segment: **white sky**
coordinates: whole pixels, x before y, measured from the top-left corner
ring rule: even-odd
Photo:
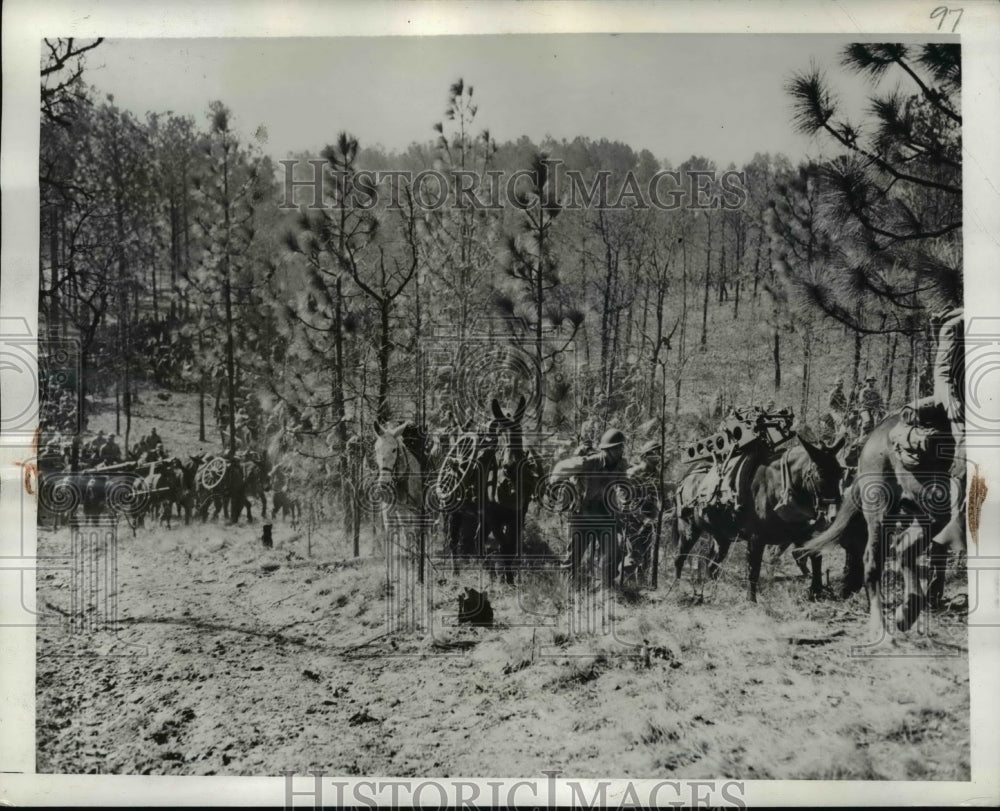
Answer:
[[[249,135],[262,123],[270,136],[265,150],[278,159],[299,150],[317,150],[346,129],[367,145],[398,149],[433,138],[432,124],[442,119],[448,86],[460,76],[474,86],[479,108],[476,130],[488,127],[498,142],[527,135],[537,142],[545,135],[570,139],[577,135],[621,141],[677,164],[696,153],[723,165],[748,161],[755,152],[783,152],[794,160],[819,153],[824,146],[791,131],[789,100],[782,87],[793,71],[807,69],[812,61],[826,68],[854,115],[861,113],[867,84],[837,68],[841,47],[862,37],[818,35],[605,35],[577,34],[432,37],[108,40],[89,56],[86,80],[140,116],[149,111],[193,114],[201,125],[210,100],[221,99],[234,113],[238,127]]]

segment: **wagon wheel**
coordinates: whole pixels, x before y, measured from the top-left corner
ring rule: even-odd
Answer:
[[[477,441],[475,435],[467,434],[459,438],[451,447],[439,471],[435,485],[438,498],[445,503],[449,502],[459,491],[464,484],[475,462],[477,450]]]
[[[197,472],[197,484],[207,490],[214,490],[222,481],[227,469],[227,461],[220,457],[215,457]]]

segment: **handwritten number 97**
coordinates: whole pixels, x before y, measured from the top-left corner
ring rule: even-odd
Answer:
[[[939,19],[937,30],[940,31],[947,17],[951,14],[957,15],[952,27],[952,33],[955,32],[961,19],[964,9],[951,9],[942,6],[934,9],[930,15],[930,19]]]

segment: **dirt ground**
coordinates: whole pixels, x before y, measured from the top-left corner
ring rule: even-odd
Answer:
[[[570,628],[568,590],[554,571],[524,575],[518,585],[487,584],[496,615],[493,628],[456,626],[457,594],[481,575],[471,568],[454,577],[445,565],[428,574],[432,605],[430,631],[387,633],[387,590],[384,558],[375,553],[353,561],[335,537],[275,524],[273,550],[262,549],[259,525],[208,524],[117,532],[117,621],[109,630],[82,631],[69,625],[75,587],[69,567],[40,572],[37,689],[37,766],[38,772],[214,775],[256,775],[320,768],[330,774],[411,776],[540,775],[542,769],[561,769],[566,776],[964,780],[969,776],[969,695],[965,617],[948,611],[929,615],[928,627],[885,642],[870,656],[857,655],[866,633],[864,598],[810,602],[788,556],[767,566],[759,605],[748,604],[743,595],[739,546],[718,583],[612,595],[607,605],[607,628]],[[39,555],[67,555],[72,536],[67,529],[39,531]],[[962,590],[953,577],[948,594]],[[366,535],[363,550],[378,545]]]
[[[71,530],[39,529],[39,556],[53,556],[37,582],[37,771],[44,773],[267,775],[318,768],[332,775],[541,776],[543,769],[560,769],[567,778],[604,776],[773,779],[965,780],[969,778],[970,712],[964,575],[952,560],[946,593],[958,610],[934,612],[909,633],[867,649],[866,599],[807,601],[806,584],[789,556],[765,560],[759,604],[744,598],[744,544],[736,544],[717,583],[701,584],[689,573],[673,587],[665,548],[660,588],[576,598],[554,571],[525,572],[513,586],[492,581],[477,567],[453,576],[444,561],[431,561],[423,627],[413,630],[397,622],[408,604],[402,586],[388,587],[383,543],[366,521],[359,560],[331,524],[295,529],[279,520],[274,525],[274,549],[262,549],[260,523],[231,527],[216,523],[117,530],[113,567],[102,569],[92,561],[111,560],[105,538],[90,541],[89,580],[73,579]],[[132,441],[155,424],[169,451],[182,456],[212,447],[197,440],[197,402],[190,396],[149,391],[138,404]],[[457,627],[457,596],[466,586],[488,588],[496,619],[491,628]],[[94,630],[69,623],[82,597],[85,619],[112,617],[110,628]],[[556,518],[535,529],[557,552],[566,546]],[[92,420],[91,429],[116,429],[110,408]],[[835,578],[842,562],[835,553],[824,562]],[[94,604],[94,595],[115,597],[113,608]]]

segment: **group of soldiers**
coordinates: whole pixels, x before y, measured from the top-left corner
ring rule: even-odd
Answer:
[[[48,436],[40,454],[46,469],[64,469],[75,471],[92,468],[106,468],[120,465],[127,461],[116,434],[99,430],[93,438],[86,440],[82,434],[65,434],[57,432]],[[141,464],[148,464],[168,458],[161,440],[155,428],[133,445],[131,457]]]
[[[866,436],[885,415],[886,409],[881,392],[877,386],[877,377],[869,374],[849,399],[844,390],[844,381],[842,377],[837,378],[828,398],[828,412],[824,419],[826,432],[831,438],[840,433],[847,424],[851,422],[850,415],[856,415],[856,428],[861,435]]]
[[[102,430],[89,441],[85,441],[81,434],[67,435],[57,432],[48,437],[39,455],[43,466],[49,469],[67,469],[78,470],[82,468],[103,466],[107,467],[120,464],[123,460],[123,452],[114,433],[107,434]]]

